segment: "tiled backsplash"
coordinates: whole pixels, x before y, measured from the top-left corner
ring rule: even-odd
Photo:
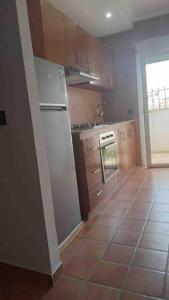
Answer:
[[[72,87],[69,87],[68,89],[69,109],[71,124],[85,123],[92,122],[97,122],[102,121],[102,116],[96,117],[97,109],[98,108],[99,108],[99,112],[102,112],[102,100],[101,93],[98,92],[85,89],[76,88]]]

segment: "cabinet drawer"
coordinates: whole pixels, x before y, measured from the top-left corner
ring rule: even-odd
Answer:
[[[100,181],[96,183],[89,191],[89,196],[90,210],[91,210],[103,199],[104,195],[104,191],[102,181]]]
[[[91,163],[89,164],[88,164],[86,168],[87,180],[89,189],[95,184],[99,181],[102,181],[102,173],[101,164],[97,164]]]
[[[98,149],[99,147],[99,138],[98,136],[94,136],[94,137],[89,138],[84,141],[85,152],[86,151],[94,151]]]
[[[101,164],[101,160],[100,151],[99,141],[98,137],[93,137],[89,139],[87,139],[84,143],[84,151],[86,166],[91,165],[93,166],[90,166],[94,169],[97,168],[96,166]]]

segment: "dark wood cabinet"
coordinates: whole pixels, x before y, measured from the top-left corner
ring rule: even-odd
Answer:
[[[67,61],[67,66],[73,66],[81,69],[85,71],[88,71],[88,62],[87,47],[87,43],[86,39],[87,33],[81,28],[71,20],[65,16],[64,16],[65,36],[66,53]]]
[[[77,26],[78,35],[79,47],[79,59],[80,63],[79,65],[81,69],[87,72],[89,72],[88,56],[87,45],[87,37],[88,33],[84,30],[81,27]]]
[[[64,66],[66,67],[73,66],[88,72],[98,77],[100,79],[92,82],[87,88],[94,87],[97,89],[114,89],[114,80],[112,58],[109,49],[99,40],[93,37],[70,19],[64,15],[47,0],[27,0],[28,14],[34,55],[38,56]]]
[[[66,61],[68,66],[80,67],[79,66],[80,63],[79,58],[79,45],[78,34],[77,25],[71,20],[68,17],[64,16],[64,20],[65,36],[66,54]]]
[[[131,121],[109,126],[111,127],[105,130],[109,131],[114,130],[115,132],[117,144],[118,168],[119,169],[109,181],[103,184],[102,164],[100,147],[99,138],[99,134],[104,132],[100,131],[95,134],[93,133],[89,137],[89,133],[81,135],[80,133],[73,133],[73,145],[74,151],[78,185],[80,203],[82,215],[83,220],[87,220],[89,212],[91,212],[104,198],[108,199],[112,199],[112,198],[126,179],[128,178],[132,170],[136,164],[136,147],[135,126],[135,122]]]
[[[91,74],[99,78],[100,78],[100,63],[99,65],[100,57],[100,51],[99,53],[100,47],[100,42],[96,39],[90,35],[88,33],[87,38],[87,48],[88,58],[89,70],[90,74]],[[99,86],[100,84],[100,80],[96,80],[98,81],[93,81],[92,84],[95,85]]]
[[[51,61],[58,64],[62,65],[66,65],[66,51],[65,47],[64,24],[64,17],[62,13],[58,10],[53,7],[48,1],[44,0],[27,0],[28,14],[29,19],[32,42],[34,55],[38,56]]]
[[[122,181],[129,172],[136,164],[136,141],[135,124],[133,123],[129,123],[124,126],[120,127],[118,130],[118,151],[119,171],[119,180]]]

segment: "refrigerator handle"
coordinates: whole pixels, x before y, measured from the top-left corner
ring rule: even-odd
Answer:
[[[66,105],[62,104],[45,103],[40,103],[40,109],[43,110],[49,110],[62,111],[66,111],[68,109]]]

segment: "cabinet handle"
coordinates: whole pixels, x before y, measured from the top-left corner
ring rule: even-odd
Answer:
[[[89,148],[89,150],[94,151],[98,149],[98,147],[93,147]]]
[[[92,173],[96,174],[100,172],[100,168],[99,168],[93,171],[95,172]]]
[[[96,196],[98,197],[104,192],[101,190],[98,192],[97,192]]]

